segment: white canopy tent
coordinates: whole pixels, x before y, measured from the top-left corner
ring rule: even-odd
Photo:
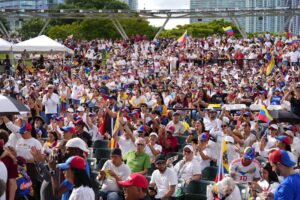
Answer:
[[[13,49],[11,49],[13,44],[1,38],[0,39],[0,52],[9,52]]]
[[[19,43],[12,46],[12,50],[14,53],[17,52],[22,52],[26,50],[28,52],[51,52],[55,53],[60,52],[67,52],[72,54],[73,52],[72,50],[61,44],[44,35],[42,35],[37,37],[36,37]]]

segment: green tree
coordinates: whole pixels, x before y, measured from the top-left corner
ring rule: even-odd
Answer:
[[[236,37],[240,37],[240,34],[237,29],[232,23],[228,22],[227,22],[222,19],[223,20],[216,20],[206,23],[197,23],[182,25],[183,26],[180,25],[173,29],[169,30],[164,30],[160,35],[161,38],[176,38],[180,37],[187,29],[188,35],[189,35],[193,36],[191,37],[206,37],[213,34],[225,34],[224,30],[223,32],[223,27],[230,26],[232,27]]]
[[[45,21],[41,18],[35,18],[24,22],[23,26],[18,30],[18,32],[23,39],[28,39],[34,37],[36,37],[38,35],[45,23]],[[48,30],[45,30],[45,34],[47,31]]]
[[[118,0],[66,0],[65,4],[73,6],[74,8],[78,8],[99,9],[129,9],[128,5]]]

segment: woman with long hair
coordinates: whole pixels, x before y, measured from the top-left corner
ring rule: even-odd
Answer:
[[[95,194],[92,188],[91,181],[89,178],[85,168],[86,168],[86,163],[84,159],[79,156],[73,156],[69,158],[68,158],[65,163],[58,164],[58,166],[57,166],[60,170],[64,170],[64,174],[66,179],[73,185],[73,189],[71,194],[69,198],[69,200],[75,200],[79,199],[90,200],[95,200]]]
[[[272,167],[269,162],[265,163],[262,163],[262,179],[256,183],[253,183],[252,188],[252,195],[253,197],[264,196],[265,198],[269,198],[272,199],[272,197],[277,189],[279,185],[279,182],[277,174],[272,170]]]

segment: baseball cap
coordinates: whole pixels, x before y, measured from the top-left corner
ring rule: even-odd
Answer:
[[[72,168],[78,169],[85,170],[86,166],[85,160],[82,157],[78,156],[73,156],[69,158],[68,158],[65,163],[61,163],[57,165],[57,169],[58,168],[61,170],[66,170]]]
[[[235,143],[234,142],[234,141],[233,137],[229,136],[226,136],[225,138],[225,142]]]
[[[130,112],[129,116],[139,118],[139,112],[137,111],[135,111],[131,113]]]
[[[111,155],[115,155],[122,156],[122,154],[121,149],[117,148],[114,148],[111,153]]]
[[[213,107],[209,108],[206,110],[209,112],[213,112],[217,113],[217,109],[216,111]]]
[[[294,133],[290,130],[287,130],[283,133],[286,135],[292,137],[294,137]]]
[[[144,132],[145,130],[145,129],[144,125],[143,125],[139,126],[139,127],[137,131],[138,132]]]
[[[149,137],[154,136],[156,136],[157,139],[158,137],[157,133],[153,132],[151,133],[150,133]]]
[[[68,107],[67,112],[74,113],[74,109],[73,108],[69,108]]]
[[[110,96],[109,99],[113,99],[117,101],[117,97],[115,96]]]
[[[162,154],[158,154],[160,155],[157,155],[155,159],[155,163],[160,163],[158,162],[166,161],[166,156]]]
[[[66,147],[74,148],[78,148],[83,151],[85,152],[89,152],[88,147],[87,149],[87,145],[81,138],[75,137],[77,138],[73,138],[69,140],[66,144]]]
[[[193,149],[191,145],[187,145],[185,146],[184,146],[183,150],[185,149],[189,149],[192,153],[193,151]]]
[[[69,132],[73,134],[77,133],[76,132],[76,129],[75,128],[70,126],[65,126],[67,127],[63,127],[59,129],[64,132]]]
[[[269,160],[274,163],[278,163],[278,162],[288,167],[294,167],[296,164],[295,159],[292,153],[288,152],[289,151],[279,150],[280,149],[276,150],[269,155]]]
[[[199,138],[200,141],[209,140],[209,134],[207,133],[202,133]]]
[[[77,109],[77,111],[82,112],[86,111],[85,110],[83,106],[79,106]]]
[[[76,125],[86,126],[85,125],[85,124],[82,119],[79,119],[75,122],[73,123]]]
[[[55,118],[55,121],[64,121],[64,118],[60,116],[59,116]]]
[[[289,137],[284,135],[279,136],[275,137],[276,139],[288,145],[292,144],[291,143],[291,141]]]
[[[54,88],[54,85],[50,84],[47,86],[47,89],[52,88]]]
[[[25,131],[29,131],[29,133],[32,129],[32,128],[31,124],[27,123],[26,123],[24,124],[23,124],[19,130],[19,132],[21,135],[25,133]]]
[[[148,182],[146,178],[142,175],[138,173],[132,173],[128,178],[127,180],[123,181],[118,181],[118,184],[123,187],[127,187],[134,186],[139,187],[145,189],[149,188],[148,187]]]
[[[169,132],[173,134],[175,131],[175,127],[172,125],[168,126],[166,129],[166,131]]]
[[[244,115],[246,116],[250,116],[252,114],[249,112],[245,112]]]
[[[36,133],[37,134],[41,135],[42,134],[42,130],[38,128],[35,129]]]
[[[173,116],[180,116],[180,113],[177,111],[173,113]]]
[[[255,156],[255,152],[254,148],[250,147],[247,147],[244,151],[244,158],[249,160],[253,160]]]
[[[270,125],[270,128],[272,128],[276,130],[278,130],[278,128],[277,124],[274,124]]]

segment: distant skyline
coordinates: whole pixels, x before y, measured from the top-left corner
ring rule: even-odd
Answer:
[[[145,8],[147,10],[156,9],[154,10],[163,9],[189,9],[190,0],[139,0],[138,3],[138,7],[141,11],[142,10]],[[177,26],[178,25],[188,24],[189,23],[189,19],[188,18],[186,19],[170,19],[165,28],[166,29],[171,29]],[[150,21],[150,24],[158,27],[162,26],[164,22],[164,19],[152,19],[148,21]]]

